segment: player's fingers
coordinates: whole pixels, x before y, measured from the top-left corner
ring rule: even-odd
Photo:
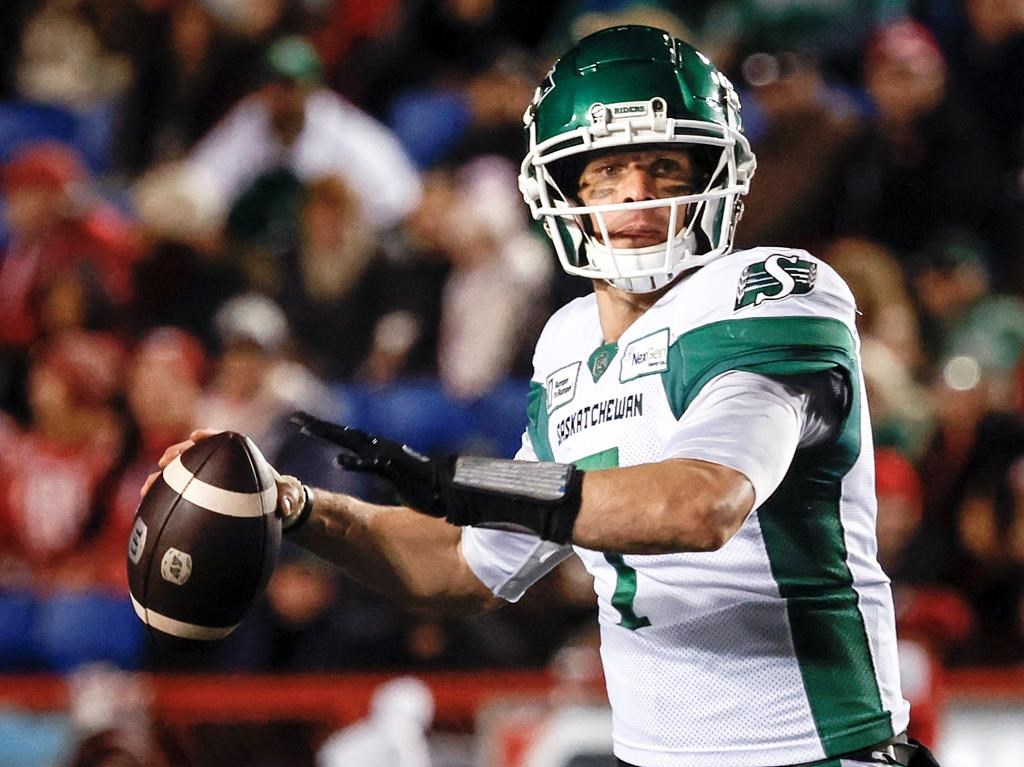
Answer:
[[[372,471],[373,467],[361,456],[353,452],[347,451],[337,454],[336,463],[344,469],[349,471],[362,472]]]
[[[305,500],[305,495],[300,482],[297,478],[289,476],[284,476],[277,482],[278,492],[278,502],[277,507],[281,516],[285,517],[289,516],[300,509]]]
[[[160,475],[160,472],[154,472],[149,474],[140,490],[140,497],[144,498],[153,484]]]
[[[168,465],[183,452],[195,444],[191,439],[170,445],[165,451],[157,463],[160,468],[164,468]]]
[[[370,435],[357,429],[323,420],[302,411],[297,411],[290,419],[292,423],[298,426],[304,433],[345,449],[357,452],[375,443],[376,439]]]
[[[219,433],[221,430],[206,428],[200,428],[192,431],[188,440],[185,440],[174,444],[167,448],[159,460],[158,464],[160,468],[164,468],[183,452],[191,447],[197,442]]]

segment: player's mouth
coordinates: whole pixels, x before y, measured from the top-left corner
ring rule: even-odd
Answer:
[[[608,233],[613,246],[632,248],[645,247],[663,242],[666,238],[666,231],[664,227],[653,227],[648,225],[632,224],[619,227]]]

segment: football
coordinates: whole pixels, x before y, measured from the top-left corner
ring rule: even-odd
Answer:
[[[236,432],[225,431],[204,439],[185,451],[164,469],[139,506],[128,545],[127,561],[130,596],[137,615],[156,635],[185,640],[213,641],[225,637],[235,628],[266,585],[275,566],[281,542],[281,524],[276,514],[277,492],[273,471],[251,439]]]

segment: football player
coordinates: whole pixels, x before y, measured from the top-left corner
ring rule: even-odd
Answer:
[[[429,459],[398,443],[298,414],[295,420],[304,431],[338,446],[341,465],[390,479],[405,507],[381,507],[281,478],[279,508],[287,534],[374,589],[416,604],[480,610],[515,599],[574,551],[594,577],[616,758],[636,767],[742,767],[906,764],[931,758],[904,738],[910,708],[901,695],[891,592],[876,557],[872,446],[860,367],[853,295],[833,270],[806,252],[777,246],[732,251],[733,235],[755,167],[733,87],[702,53],[659,29],[624,25],[586,37],[556,63],[525,113],[529,146],[519,183],[531,211],[544,225],[564,270],[593,281],[594,292],[563,307],[548,322],[537,345],[523,443],[515,461],[468,457]],[[192,443],[170,447],[164,464]]]

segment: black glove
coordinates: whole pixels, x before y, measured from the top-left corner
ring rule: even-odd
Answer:
[[[376,474],[390,481],[404,504],[431,516],[444,518],[452,524],[498,528],[532,532],[547,540],[568,543],[582,500],[582,472],[568,464],[534,463],[482,458],[452,456],[435,459],[425,457],[407,446],[351,428],[330,423],[298,411],[290,419],[305,433],[342,449],[336,460],[345,469]]]
[[[408,447],[391,440],[374,436],[357,429],[325,421],[300,411],[292,415],[290,421],[300,427],[302,433],[319,439],[341,449],[336,462],[347,470],[375,474],[388,480],[394,487],[403,503],[417,510],[435,517],[445,517],[445,512],[441,503],[438,475],[438,461],[427,458]]]

